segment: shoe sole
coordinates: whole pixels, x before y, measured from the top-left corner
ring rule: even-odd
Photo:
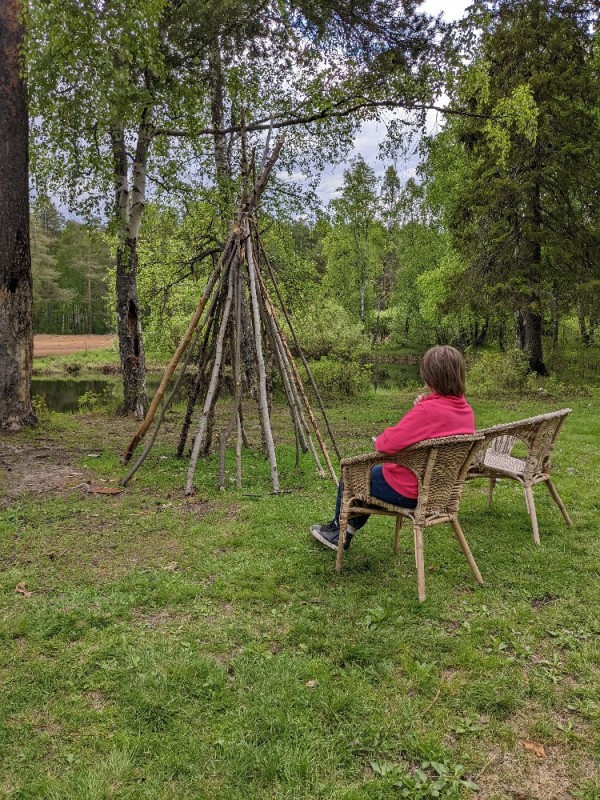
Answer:
[[[334,544],[322,536],[317,528],[311,526],[311,532],[312,536],[325,546],[330,549],[337,551],[338,547],[338,543]]]

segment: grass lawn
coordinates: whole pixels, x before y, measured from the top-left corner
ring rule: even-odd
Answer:
[[[283,495],[271,496],[267,465],[258,450],[244,453],[245,489],[216,491],[217,458],[199,463],[196,497],[182,495],[188,462],[173,457],[181,414],[169,416],[164,437],[125,492],[116,496],[86,493],[83,482],[112,486],[125,472],[118,459],[136,423],[102,414],[53,415],[36,431],[0,439],[4,501],[0,513],[0,639],[0,798],[175,798],[371,800],[470,797],[482,800],[600,798],[600,522],[599,393],[569,402],[473,402],[480,427],[570,405],[574,408],[555,451],[555,483],[575,523],[569,530],[543,486],[536,489],[542,547],[535,548],[522,494],[515,483],[501,481],[490,513],[483,482],[467,485],[460,520],[486,584],[479,588],[447,525],[426,530],[427,602],[418,605],[412,539],[407,527],[398,558],[392,555],[393,521],[375,518],[353,541],[342,576],[334,574],[334,554],[310,539],[309,524],[331,518],[333,485],[316,477],[309,454],[303,457],[300,475],[293,474],[294,451],[285,414],[278,409],[276,425]],[[344,455],[370,450],[370,437],[409,409],[412,395],[383,391],[331,411]]]

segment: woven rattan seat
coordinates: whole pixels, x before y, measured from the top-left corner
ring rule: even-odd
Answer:
[[[475,450],[472,464],[465,479],[486,478],[490,481],[488,502],[491,507],[496,481],[501,478],[508,478],[518,481],[524,488],[527,510],[530,516],[535,544],[540,544],[538,524],[532,487],[539,483],[545,483],[552,497],[558,506],[567,524],[572,525],[569,515],[551,480],[551,461],[552,451],[559,432],[571,410],[569,408],[506,424],[499,425],[480,431],[484,438],[482,443]],[[524,458],[513,457],[512,452],[517,442],[523,442],[527,448],[527,454]]]
[[[510,476],[514,475],[524,475],[526,465],[526,461],[512,456],[497,452],[493,448],[489,448],[485,453],[483,462],[485,467]]]
[[[340,513],[340,530],[336,566],[338,572],[342,570],[344,537],[348,520],[365,513],[395,516],[396,520],[394,543],[394,553],[398,552],[399,535],[403,519],[408,518],[413,525],[415,556],[417,571],[419,601],[423,602],[426,596],[425,591],[423,532],[429,526],[444,523],[450,524],[478,582],[483,583],[480,573],[458,522],[458,510],[466,475],[474,448],[483,440],[482,434],[447,437],[423,441],[392,455],[374,453],[345,459],[341,462],[343,490]],[[395,463],[410,469],[417,478],[419,490],[418,501],[415,510],[389,504],[370,496],[370,477],[373,466],[383,463]]]

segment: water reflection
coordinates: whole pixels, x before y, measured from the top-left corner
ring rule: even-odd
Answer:
[[[33,378],[32,385],[32,396],[41,398],[49,409],[53,411],[64,412],[78,411],[80,407],[80,401],[84,396],[91,397],[105,398],[104,402],[108,401],[117,390],[117,382],[106,379],[86,379],[64,378],[59,379]]]
[[[34,377],[32,384],[32,396],[41,398],[50,410],[60,412],[75,412],[111,402],[117,404],[122,400],[122,384],[119,376],[98,378],[52,378]],[[404,388],[419,383],[419,369],[417,365],[386,363],[373,365],[372,374],[372,384],[375,390],[382,389]],[[148,395],[151,398],[160,384],[161,375],[156,374],[147,376]],[[187,376],[179,387],[176,400],[183,400],[187,398],[190,376]]]
[[[418,364],[401,364],[393,363],[373,363],[371,380],[374,389],[401,389],[418,385],[420,386],[422,382],[420,378]]]

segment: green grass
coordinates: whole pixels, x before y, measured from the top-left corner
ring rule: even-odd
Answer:
[[[276,411],[278,453],[284,496],[271,496],[267,466],[259,452],[244,453],[244,490],[216,491],[217,458],[199,463],[196,496],[190,502],[181,492],[188,464],[173,457],[179,416],[170,415],[165,436],[124,494],[117,496],[90,495],[77,487],[82,477],[66,477],[64,490],[21,494],[0,511],[1,606],[0,798],[277,798],[345,800],[434,797],[435,767],[426,767],[421,785],[416,770],[423,761],[463,767],[462,778],[444,783],[440,797],[600,799],[598,763],[600,756],[600,544],[598,516],[600,474],[598,396],[575,400],[555,453],[555,483],[575,523],[569,530],[542,486],[536,492],[542,547],[534,547],[524,501],[515,483],[500,483],[490,513],[483,483],[468,484],[461,510],[462,525],[486,583],[478,588],[447,526],[430,529],[426,536],[427,602],[418,605],[411,533],[404,533],[398,558],[392,555],[393,522],[375,518],[354,540],[341,576],[334,575],[334,555],[309,538],[308,524],[331,517],[333,485],[316,477],[308,455],[295,476],[286,415]],[[118,457],[135,425],[131,421],[98,415],[52,415],[39,431],[0,440],[0,453],[18,446],[29,455],[31,476],[44,465],[69,465],[108,485],[124,474]],[[370,437],[407,410],[409,395],[384,392],[331,412],[344,454],[370,450]],[[480,427],[549,410],[546,403],[475,403]],[[540,759],[521,745],[526,739],[543,745],[547,756]],[[459,781],[477,780],[479,795]],[[22,581],[31,597],[14,592]]]
[[[107,348],[91,349],[65,355],[36,357],[34,363],[34,375],[83,375],[104,372],[110,374],[120,370],[120,359],[116,342],[113,347]],[[163,367],[162,362],[148,355],[146,361],[148,370],[155,370]]]
[[[34,364],[34,373],[47,375],[56,374],[102,371],[102,369],[111,369],[120,366],[119,355],[116,346],[111,348],[93,349],[65,355],[36,357]]]

